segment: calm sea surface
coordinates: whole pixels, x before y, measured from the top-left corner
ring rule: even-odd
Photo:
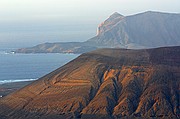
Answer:
[[[35,80],[52,71],[56,69],[70,61],[79,56],[78,54],[55,54],[17,54],[7,53],[7,50],[0,50],[0,84],[13,82],[26,81]]]

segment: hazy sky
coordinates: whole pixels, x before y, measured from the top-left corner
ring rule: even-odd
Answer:
[[[180,0],[0,0],[0,48],[9,47],[24,47],[34,45],[39,43],[48,42],[53,42],[76,41],[84,41],[96,35],[96,28],[98,24],[106,19],[110,15],[114,12],[118,12],[125,16],[147,11],[157,11],[175,13],[180,13]]]

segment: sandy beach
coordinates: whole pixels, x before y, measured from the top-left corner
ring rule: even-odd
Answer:
[[[10,83],[0,84],[0,98],[1,98],[19,89],[31,83],[33,81],[26,81],[24,82],[18,82]]]

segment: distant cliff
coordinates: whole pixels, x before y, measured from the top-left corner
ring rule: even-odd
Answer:
[[[0,117],[3,119],[55,119],[76,118],[93,119],[102,118],[106,119],[121,118],[145,118],[143,119],[152,118],[170,118],[174,119],[179,118],[180,114],[179,102],[180,98],[180,47],[166,47],[162,48],[143,50],[111,49],[101,49],[80,55],[79,57],[60,68],[52,72],[29,85],[7,96],[0,99]]]
[[[98,27],[98,35],[88,41],[93,43],[97,45],[97,46],[108,47],[121,47],[137,49],[141,48],[158,47],[167,46],[180,45],[180,14],[173,14],[167,13],[153,12],[149,11],[149,12],[142,13],[134,15],[128,16],[123,16],[117,13],[115,13],[112,15]]]
[[[180,14],[166,13],[154,12],[148,11],[150,12],[146,12],[134,15],[129,16],[125,16],[121,15],[117,12],[113,14],[106,20],[98,26],[97,31],[97,35],[94,37],[84,42],[59,43],[48,43],[42,44],[29,48],[25,48],[19,49],[14,52],[19,53],[70,53],[68,52],[75,53],[83,53],[89,51],[91,51],[98,48],[122,48],[133,49],[152,48],[166,46],[179,46],[180,44]]]

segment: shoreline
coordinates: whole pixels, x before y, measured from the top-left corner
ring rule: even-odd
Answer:
[[[8,95],[8,94],[12,93],[21,88],[22,88],[27,85],[33,82],[34,81],[24,81],[20,82],[16,82],[8,83],[0,84],[0,98],[1,98]]]

